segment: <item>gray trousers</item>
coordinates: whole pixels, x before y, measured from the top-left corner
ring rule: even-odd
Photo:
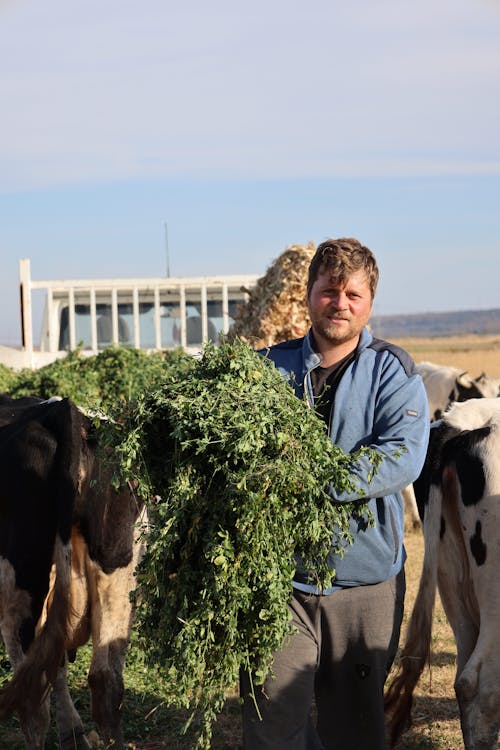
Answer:
[[[291,604],[293,624],[297,630],[275,656],[273,664],[274,677],[268,677],[263,686],[254,686],[258,711],[251,695],[251,683],[248,673],[241,674],[240,689],[243,700],[243,729],[245,750],[385,750],[386,746],[383,701],[384,684],[397,650],[403,613],[405,587],[404,570],[398,576],[383,583],[338,591],[328,596],[317,596],[295,591]]]

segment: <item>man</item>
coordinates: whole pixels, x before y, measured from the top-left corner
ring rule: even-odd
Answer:
[[[366,457],[352,463],[353,478],[360,491],[355,495],[328,487],[331,495],[337,502],[368,501],[376,523],[373,528],[352,519],[351,525],[354,541],[341,558],[332,554],[328,562],[336,574],[331,588],[320,592],[298,559],[290,608],[296,631],[275,656],[272,674],[262,687],[255,688],[256,707],[248,674],[241,677],[245,750],[382,750],[386,747],[383,702],[383,686],[396,652],[403,613],[404,593],[404,512],[401,490],[418,477],[425,457],[429,428],[428,406],[424,386],[409,355],[400,348],[372,337],[367,325],[378,280],[377,262],[371,251],[352,238],[324,241],[318,248],[310,264],[306,298],[312,326],[306,337],[276,345],[263,352],[280,370],[325,421],[330,439],[348,454],[367,444],[377,450],[383,459],[373,477],[373,466]]]

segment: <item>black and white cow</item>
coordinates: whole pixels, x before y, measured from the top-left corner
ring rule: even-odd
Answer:
[[[0,400],[0,628],[13,669],[13,678],[0,689],[0,720],[17,713],[29,750],[43,750],[49,724],[50,688],[54,690],[60,747],[66,750],[85,750],[89,747],[80,718],[69,695],[66,677],[68,659],[74,659],[77,649],[92,637],[92,658],[88,677],[91,693],[92,714],[103,740],[117,750],[124,748],[121,726],[121,714],[124,691],[122,673],[130,634],[132,613],[129,594],[134,585],[134,570],[141,554],[140,524],[144,519],[144,510],[129,487],[116,491],[111,487],[111,468],[97,458],[90,420],[68,399],[43,402],[38,399],[13,399],[3,396]]]
[[[494,398],[500,396],[500,378],[493,378],[483,373],[476,378],[472,378],[469,374],[453,366],[439,365],[427,361],[417,364],[417,370],[422,377],[427,395],[431,420],[439,419],[452,402],[461,402],[473,398]]]
[[[467,373],[455,367],[439,365],[429,362],[420,362],[416,367],[423,380],[428,400],[431,422],[440,419],[444,412],[455,402],[461,402],[473,398],[494,398],[500,396],[500,378],[493,378],[483,373],[474,379]],[[413,487],[410,485],[403,490],[403,496],[410,524],[414,528],[420,528],[421,522]]]
[[[457,663],[455,690],[460,713],[465,750],[497,750],[500,724],[500,593],[499,580],[500,558],[500,398],[470,400],[455,404],[431,430],[428,454],[423,472],[415,484],[415,491],[423,519],[425,553],[419,588],[408,626],[406,642],[400,657],[398,670],[385,695],[392,748],[398,738],[411,724],[411,710],[413,691],[430,654],[432,616],[437,586],[448,619],[453,630],[457,648]]]

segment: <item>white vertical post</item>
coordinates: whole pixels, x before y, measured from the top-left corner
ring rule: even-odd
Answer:
[[[31,292],[30,263],[30,259],[19,259],[20,288],[20,304],[21,322],[22,344],[23,350],[27,352],[31,355],[33,354],[32,299]]]
[[[138,349],[140,348],[140,327],[139,304],[139,291],[137,287],[133,287],[133,335],[134,347]]]
[[[186,302],[185,287],[182,283],[179,288],[180,300],[180,322],[181,346],[185,349],[187,345],[187,335],[186,312]]]
[[[69,347],[70,351],[75,350],[76,346],[76,332],[75,313],[74,292],[74,288],[70,287],[68,291],[69,319]]]
[[[161,334],[161,326],[160,303],[160,296],[159,287],[155,285],[154,292],[154,319],[155,341],[155,348],[160,351],[162,347]]]
[[[229,329],[229,310],[228,291],[228,287],[225,282],[222,287],[222,306],[223,328],[223,332],[224,334],[228,333]]]
[[[90,289],[90,306],[91,328],[91,347],[92,351],[97,353],[98,349],[97,336],[97,321],[96,302],[96,298],[95,287],[92,286]]]
[[[55,317],[53,309],[53,294],[51,288],[47,288],[46,307],[47,312],[48,334],[48,343],[49,353],[57,352],[59,343],[57,334],[59,329],[58,321]]]
[[[202,343],[206,343],[208,336],[208,323],[207,300],[207,289],[204,283],[201,288],[201,315]]]
[[[118,313],[117,294],[117,290],[114,286],[111,291],[112,323],[112,341],[113,345],[117,346],[119,342],[118,325]]]

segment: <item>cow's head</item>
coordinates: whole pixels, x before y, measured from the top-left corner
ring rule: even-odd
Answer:
[[[461,402],[474,398],[495,398],[500,396],[500,379],[491,378],[484,373],[474,379],[466,372],[464,372],[456,378],[453,396],[451,400]]]
[[[486,398],[495,398],[500,396],[500,378],[494,378],[487,376],[484,372],[474,380],[474,381],[481,394],[481,397]]]

